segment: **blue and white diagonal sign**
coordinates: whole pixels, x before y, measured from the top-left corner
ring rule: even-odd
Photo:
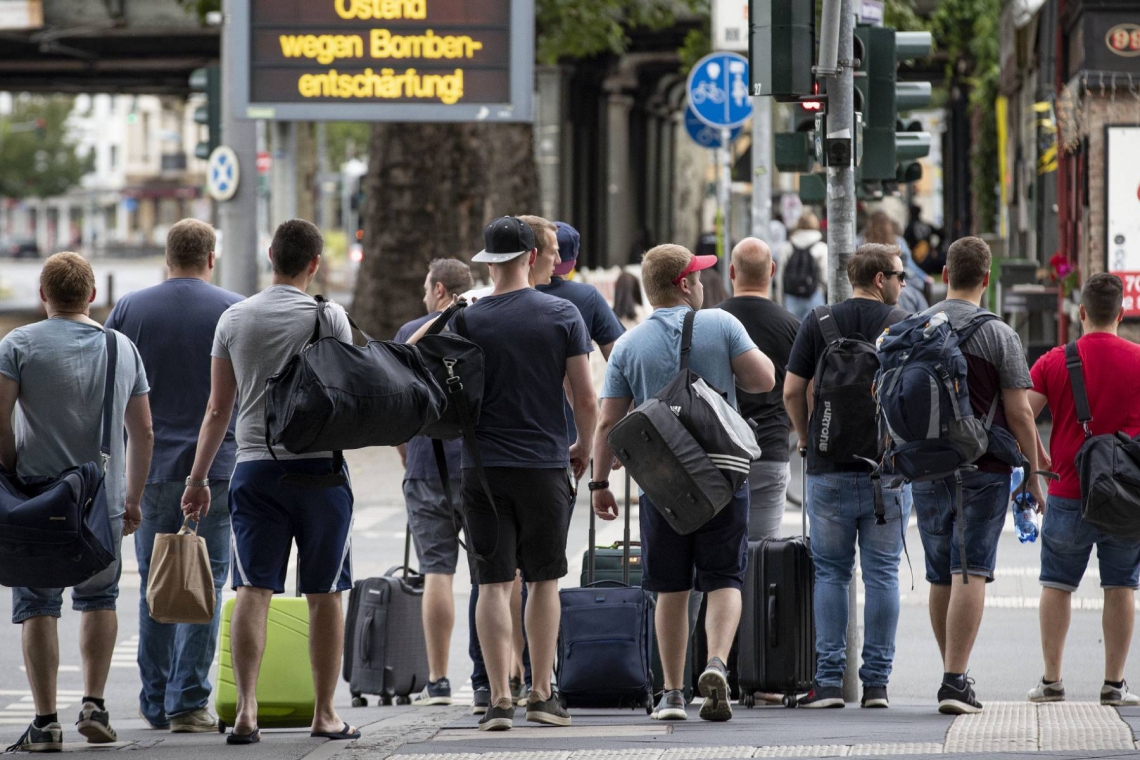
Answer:
[[[692,110],[703,123],[715,128],[731,128],[739,126],[751,117],[753,107],[749,93],[748,60],[740,54],[728,52],[716,52],[702,58],[692,69],[689,75],[687,91]]]
[[[216,200],[222,202],[230,200],[237,191],[240,175],[239,163],[235,152],[227,146],[219,146],[211,154],[208,160],[207,179],[207,190],[209,195]]]

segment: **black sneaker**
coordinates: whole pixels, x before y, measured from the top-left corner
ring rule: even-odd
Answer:
[[[889,701],[886,687],[864,686],[863,695],[861,701],[861,707],[866,708],[889,708]]]
[[[714,657],[709,660],[705,670],[699,677],[698,686],[700,693],[704,699],[699,712],[699,717],[704,720],[713,721],[726,721],[732,718],[732,712],[726,666],[719,658]]]
[[[61,752],[63,747],[62,736],[62,726],[57,722],[52,722],[42,728],[35,727],[34,721],[26,730],[16,743],[6,748],[5,752],[27,751],[32,752]]]
[[[515,706],[512,702],[511,706],[503,706],[495,705],[487,708],[483,717],[479,722],[479,730],[484,731],[503,731],[512,729],[515,710]]]
[[[548,699],[540,701],[536,692],[531,691],[528,696],[525,716],[527,721],[535,722],[547,725],[566,727],[571,725],[571,717],[554,693]]]
[[[687,720],[686,704],[681,690],[665,690],[650,717],[655,720]]]
[[[798,707],[811,709],[828,708],[841,708],[845,706],[841,687],[833,687],[825,686],[815,683],[806,696],[798,700]]]
[[[109,722],[109,714],[107,710],[101,709],[91,702],[84,702],[81,707],[79,718],[76,723],[78,732],[87,739],[88,743],[112,743],[117,741],[117,735]]]
[[[519,706],[525,706],[529,698],[529,689],[526,688],[521,679],[513,678],[509,682],[512,698],[515,704]]]
[[[983,706],[977,699],[973,688],[974,680],[970,678],[963,676],[960,684],[943,682],[937,696],[939,703],[939,712],[945,714],[959,715],[964,714],[974,714],[982,712]]]
[[[416,706],[451,705],[452,701],[451,689],[449,681],[445,676],[434,682],[429,681],[423,690],[413,703]]]
[[[474,689],[472,704],[472,714],[477,715],[482,715],[486,713],[490,705],[491,698],[489,689],[483,688]]]

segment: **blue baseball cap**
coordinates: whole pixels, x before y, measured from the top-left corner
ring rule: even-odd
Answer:
[[[558,220],[555,224],[561,262],[554,268],[553,275],[560,276],[567,274],[575,268],[580,248],[580,236],[577,230],[568,224]]]

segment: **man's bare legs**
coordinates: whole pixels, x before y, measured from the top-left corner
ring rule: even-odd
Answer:
[[[101,699],[103,697],[117,636],[117,615],[115,610],[96,610],[82,613],[80,628],[80,652],[82,661],[85,687],[85,695]]]
[[[522,596],[523,583],[519,572],[511,585],[510,608],[510,613],[512,625],[511,636],[511,664],[510,679],[517,679],[522,683],[525,679],[525,673],[524,652],[526,648],[526,641],[524,637],[523,603]]]
[[[705,622],[709,658],[718,657],[723,662],[727,663],[733,642],[737,633],[742,607],[741,591],[734,588],[724,588],[707,593],[707,608]]]
[[[930,584],[928,610],[934,635],[940,652],[941,659],[945,662],[946,650],[946,624],[951,595],[951,585]]]
[[[23,653],[28,682],[32,692],[36,713],[41,716],[56,713],[56,686],[59,661],[59,648],[57,630],[57,618],[45,615],[26,619],[22,624],[22,637]]]
[[[1071,620],[1071,592],[1043,586],[1040,603],[1039,618],[1041,640],[1044,664],[1044,679],[1049,682],[1061,681],[1063,654],[1065,643]],[[1108,616],[1107,591],[1106,589],[1106,603],[1104,611],[1105,621]],[[1107,665],[1108,640],[1106,636],[1106,673]]]
[[[552,580],[528,584],[528,596],[525,619],[527,637],[532,668],[532,691],[540,702],[550,698],[552,694],[551,680],[560,623],[561,609],[557,581]]]
[[[453,629],[455,616],[453,590],[453,574],[425,574],[422,617],[429,665],[429,680],[435,682],[448,675],[450,642]]]
[[[963,576],[959,573],[952,577],[950,599],[946,615],[944,638],[945,642],[944,665],[945,671],[951,673],[965,673],[968,668],[969,660],[983,616],[986,582],[984,577],[974,576],[969,584],[963,583]]]
[[[248,735],[257,728],[257,683],[266,642],[266,630],[269,607],[273,594],[271,590],[240,585],[237,590],[231,621],[231,655],[237,691],[237,710],[233,732],[237,735]]]
[[[346,724],[339,716],[333,704],[335,691],[341,668],[344,634],[344,621],[340,592],[322,594],[306,594],[309,611],[309,647],[315,698],[315,709],[311,731],[338,733],[345,729]]]
[[[684,668],[689,636],[689,613],[688,608],[690,591],[658,593],[655,620],[656,635],[663,669],[665,691],[684,689]]]
[[[1105,645],[1105,680],[1115,682],[1124,681],[1124,670],[1128,655],[1133,631],[1135,615],[1134,590],[1129,588],[1104,588],[1105,602],[1102,617]]]
[[[478,601],[476,607],[476,625],[480,644],[487,670],[491,691],[491,705],[501,707],[512,703],[509,683],[512,660],[512,636],[511,595],[514,582],[480,584]]]

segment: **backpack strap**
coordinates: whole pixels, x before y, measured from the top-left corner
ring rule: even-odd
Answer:
[[[322,331],[323,317],[328,305],[327,299],[323,295],[319,295],[314,296],[317,306],[316,316],[314,330],[309,340],[310,345],[316,343],[322,336]]]
[[[955,331],[959,337],[959,342],[963,343],[973,336],[974,332],[988,322],[998,319],[997,315],[982,308],[981,307],[961,329]]]
[[[100,447],[103,471],[105,474],[111,455],[111,435],[113,423],[113,413],[118,348],[117,339],[113,330],[104,328],[106,347],[106,369],[102,413],[102,427]]]
[[[680,353],[680,369],[682,373],[689,368],[690,355],[695,317],[695,311],[690,309],[685,315],[683,324],[681,348]]]
[[[829,345],[836,343],[843,340],[843,336],[840,332],[835,322],[831,307],[825,304],[817,307],[812,311],[815,315],[825,342]]]
[[[1090,424],[1093,418],[1089,404],[1083,371],[1083,367],[1076,340],[1065,345],[1066,366],[1069,373],[1077,418],[1083,429],[1086,439],[1092,437]]]
[[[874,335],[870,337],[870,342],[874,343],[883,332],[887,330],[890,326],[906,318],[910,315],[902,309],[893,308],[886,316],[876,331]]]
[[[459,299],[446,309],[435,319],[425,335],[431,335],[441,333],[451,321],[453,317],[457,317],[457,323],[463,309],[469,304],[463,299]],[[464,330],[463,337],[467,337]]]

